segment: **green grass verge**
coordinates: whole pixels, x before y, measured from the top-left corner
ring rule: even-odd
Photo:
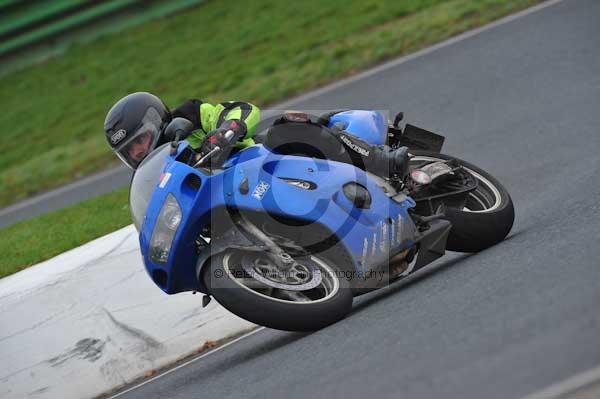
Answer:
[[[212,1],[190,11],[129,30],[82,47],[75,47],[59,58],[0,79],[0,92],[11,94],[3,97],[0,123],[8,133],[0,135],[0,205],[5,205],[31,194],[68,182],[77,177],[105,168],[116,161],[103,137],[101,128],[105,113],[114,101],[131,91],[146,90],[159,94],[171,105],[194,95],[209,101],[236,99],[249,100],[263,106],[360,70],[398,55],[408,53],[539,2],[539,0],[458,0],[362,1],[349,3],[345,0],[289,2],[271,1],[256,2],[239,0],[225,3]],[[0,277],[10,274],[121,227],[129,223],[125,191],[121,190],[62,210],[0,229],[0,245],[5,255],[0,266]]]
[[[114,161],[102,133],[102,124],[106,111],[118,98],[133,91],[146,90],[156,93],[172,105],[192,96],[198,96],[208,101],[242,99],[265,105],[360,70],[394,56],[410,52],[535,3],[540,0],[364,0],[352,2],[344,0],[288,2],[276,0],[231,0],[226,2],[210,1],[195,8],[105,37],[83,46],[74,46],[62,56],[4,77],[0,81],[0,124],[5,132],[0,135],[0,207],[105,168]]]
[[[126,189],[121,189],[80,203],[73,206],[18,223],[0,230],[0,252],[3,256],[0,260],[0,278],[17,272],[29,266],[50,258],[63,252],[81,245],[93,239],[114,231],[131,223],[128,205],[128,195]]]

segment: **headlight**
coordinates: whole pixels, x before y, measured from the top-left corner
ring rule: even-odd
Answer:
[[[174,236],[181,221],[182,217],[181,209],[176,199],[172,194],[168,194],[159,214],[150,242],[150,258],[157,263],[166,263],[168,258]]]

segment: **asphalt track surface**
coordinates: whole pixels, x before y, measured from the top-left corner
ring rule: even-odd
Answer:
[[[340,398],[520,398],[600,365],[600,176],[600,22],[600,2],[593,0],[565,0],[429,52],[305,98],[293,104],[296,109],[373,108],[404,111],[409,122],[447,135],[445,152],[470,161],[496,175],[511,192],[516,208],[516,222],[510,237],[505,242],[475,255],[451,254],[400,283],[357,299],[352,313],[341,322],[311,334],[290,333],[264,329],[229,346],[127,392],[119,398]]]

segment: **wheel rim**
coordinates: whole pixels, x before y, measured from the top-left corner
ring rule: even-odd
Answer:
[[[252,256],[263,261],[266,257],[263,253],[257,252],[234,253],[228,252],[223,258],[223,266],[224,270],[233,282],[241,288],[249,291],[256,295],[266,298],[270,300],[299,305],[308,304],[312,304],[325,301],[334,296],[340,290],[340,282],[335,270],[325,262],[320,259],[313,256],[296,260],[300,265],[305,266],[304,272],[312,268],[303,264],[310,262],[312,267],[317,267],[319,275],[319,284],[311,288],[309,284],[305,286],[309,289],[301,290],[297,283],[293,290],[284,289],[287,284],[269,284],[262,279],[253,278],[244,269],[242,256]],[[256,262],[263,266],[269,262]],[[302,283],[302,278],[298,283]]]
[[[474,191],[470,193],[464,208],[463,211],[475,213],[484,213],[494,211],[500,207],[502,203],[502,198],[499,189],[488,179],[483,176],[479,173],[461,164],[462,167],[469,173],[478,180],[478,186]],[[445,159],[428,156],[417,156],[419,155],[411,157],[411,162],[429,162],[446,161]]]
[[[241,265],[244,271],[252,278],[270,287],[291,291],[304,291],[312,289],[318,286],[322,280],[322,273],[316,264],[311,260],[306,260],[302,263],[294,262],[285,273],[281,272],[273,260],[267,256],[247,253],[241,257]]]

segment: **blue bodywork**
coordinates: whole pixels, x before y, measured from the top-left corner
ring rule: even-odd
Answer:
[[[203,290],[197,279],[197,264],[199,256],[195,242],[203,227],[211,223],[211,210],[225,207],[284,216],[308,222],[316,222],[338,236],[356,271],[362,274],[371,270],[394,254],[413,245],[415,229],[407,210],[415,204],[409,197],[389,198],[382,186],[381,180],[351,165],[327,160],[277,154],[262,145],[256,145],[232,155],[221,168],[211,172],[196,169],[175,159],[187,148],[187,143],[181,142],[176,154],[167,157],[162,178],[152,194],[140,232],[140,245],[146,269],[157,285],[168,294],[193,290]],[[163,264],[154,263],[149,255],[149,244],[161,209],[169,192],[176,198],[182,211],[182,220],[175,234],[167,262]],[[386,128],[381,114],[373,111],[351,111],[335,115],[330,123],[345,122],[349,131],[370,142],[381,143],[385,140]],[[343,185],[354,181],[369,190],[372,205],[367,209],[358,209],[344,193]],[[309,181],[318,187],[311,191],[293,185],[281,178]],[[245,180],[249,190],[239,189]]]
[[[338,113],[332,116],[329,123],[330,127],[335,124],[339,124],[341,128],[359,137],[368,143],[378,145],[385,144],[387,132],[387,123],[385,118],[380,112],[361,110],[351,110]]]

